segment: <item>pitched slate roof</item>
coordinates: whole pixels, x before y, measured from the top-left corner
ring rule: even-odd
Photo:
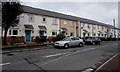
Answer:
[[[39,15],[48,16],[58,18],[70,20],[79,21],[90,24],[99,25],[109,27],[111,26],[108,24],[102,23],[97,21],[84,18],[74,16],[70,15],[68,15],[64,14],[51,11],[41,9],[37,8],[30,7],[28,6],[23,5],[22,4],[23,12],[28,13]],[[113,28],[113,26],[110,27]],[[117,29],[119,29],[118,27]]]
[[[97,21],[84,18],[80,18],[79,21],[85,23],[96,25],[96,24],[99,25],[103,26],[107,26],[108,25]]]
[[[76,20],[75,17],[74,17],[67,15],[55,12],[41,9],[31,7],[27,6],[22,5],[24,6],[22,6],[24,12],[27,13],[35,14],[40,15],[53,17],[58,18],[72,20]]]

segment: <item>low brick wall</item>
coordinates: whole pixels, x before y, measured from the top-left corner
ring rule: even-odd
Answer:
[[[16,43],[25,43],[25,37],[23,36],[8,36],[6,39],[7,43],[11,44]],[[45,36],[38,39],[33,39],[33,35],[31,38],[31,42],[41,43],[46,42],[46,37]]]
[[[7,43],[23,43],[24,41],[24,37],[22,36],[10,36],[6,38]]]

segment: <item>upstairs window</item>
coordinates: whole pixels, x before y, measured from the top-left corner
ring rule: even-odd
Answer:
[[[67,22],[68,21],[64,20],[64,24],[67,24]]]
[[[28,15],[28,21],[33,22],[34,22],[34,16],[32,15]]]
[[[102,35],[103,37],[103,34]]]
[[[103,25],[102,28],[103,29],[104,29]]]
[[[99,25],[98,28],[99,30]]]
[[[96,29],[94,25],[93,28],[94,29]]]
[[[57,18],[53,18],[53,23],[51,24],[56,25],[58,24],[58,19]]]
[[[70,21],[70,26],[73,27],[74,25],[74,21]]]
[[[105,34],[105,38],[107,35],[108,34]]]
[[[46,21],[46,17],[42,17],[42,22],[45,23],[46,23],[47,19]]]
[[[88,28],[90,28],[90,25],[88,23]]]
[[[83,27],[85,27],[85,23],[83,23]]]
[[[44,23],[46,20],[44,17],[43,19]]]

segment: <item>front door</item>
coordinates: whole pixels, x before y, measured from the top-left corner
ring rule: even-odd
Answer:
[[[41,31],[39,32],[40,36],[44,36],[44,31]]]
[[[31,41],[31,31],[30,30],[26,30],[25,33],[25,39],[26,43],[32,42]]]

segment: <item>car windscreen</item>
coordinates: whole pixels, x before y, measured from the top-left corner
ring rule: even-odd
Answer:
[[[61,41],[70,41],[70,38],[65,38]]]
[[[85,37],[85,39],[92,39],[92,37]]]
[[[87,41],[89,41],[93,38],[91,37],[85,37],[86,42]]]

